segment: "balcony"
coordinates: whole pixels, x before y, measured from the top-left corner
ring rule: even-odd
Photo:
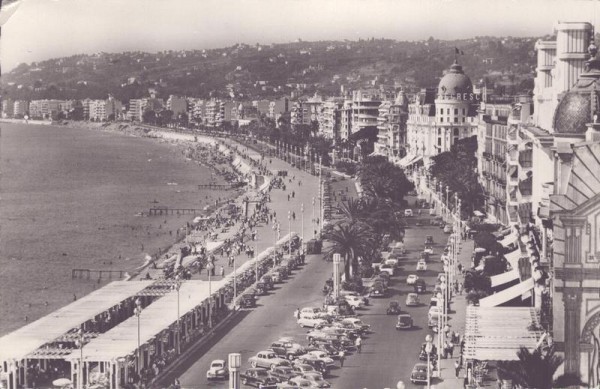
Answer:
[[[519,200],[525,201],[530,200],[530,198],[532,194],[532,179],[533,178],[529,177],[525,179],[520,181],[518,186],[521,199]]]
[[[492,154],[489,152],[483,152],[483,157],[487,160],[491,160],[492,158]]]

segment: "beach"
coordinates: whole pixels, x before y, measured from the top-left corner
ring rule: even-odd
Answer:
[[[2,124],[1,146],[2,163],[0,217],[2,228],[0,232],[0,336],[55,310],[102,285],[108,280],[71,279],[71,270],[75,268],[123,270],[132,273],[146,262],[148,257],[165,250],[183,236],[185,225],[194,215],[143,216],[151,207],[188,208],[201,209],[240,195],[236,190],[222,191],[198,188],[198,184],[225,184],[229,172],[227,160],[215,160],[212,168],[205,166],[207,159],[215,155],[207,144],[171,139],[160,139],[130,128],[91,126],[62,126]],[[214,167],[222,173],[215,174]]]

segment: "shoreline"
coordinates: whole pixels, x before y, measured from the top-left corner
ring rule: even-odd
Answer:
[[[117,228],[116,233],[122,228],[129,232],[123,235],[122,243],[114,242],[116,249],[112,251],[113,255],[106,258],[101,256],[83,258],[80,263],[77,252],[67,251],[70,260],[55,258],[48,258],[62,265],[56,268],[59,274],[62,268],[61,281],[38,285],[32,293],[16,296],[6,308],[12,319],[4,321],[0,333],[7,334],[28,323],[46,315],[82,296],[86,295],[112,281],[103,276],[102,280],[71,278],[71,270],[75,268],[86,268],[102,270],[125,270],[131,275],[144,272],[152,263],[147,258],[147,253],[156,258],[177,247],[185,237],[186,225],[195,217],[190,215],[171,215],[167,217],[154,217],[142,216],[143,220],[130,218],[124,224],[114,225],[110,223],[97,224],[100,230]],[[170,157],[200,165],[214,175],[203,175],[204,182],[226,183],[223,174],[234,173],[230,162],[224,159],[220,163],[208,164],[210,157],[209,148],[214,156],[216,151],[205,143],[201,144],[188,140],[162,139],[156,131],[146,132],[138,126],[119,127],[123,123],[116,123],[104,126],[100,123],[86,123],[72,122],[68,127],[84,130],[141,138],[151,138],[155,144],[163,144],[168,148],[164,150]],[[197,195],[187,190],[187,196],[194,195],[201,204],[198,208],[206,207],[205,215],[212,214],[225,204],[238,198],[245,193],[239,190],[200,190]],[[192,146],[192,151],[205,150],[204,159],[195,159],[195,155],[188,155]],[[6,256],[7,264],[14,268],[21,267],[20,262]],[[148,209],[130,208],[132,215]],[[63,125],[44,123],[60,129]],[[150,231],[140,226],[145,224],[150,225]],[[14,291],[18,290],[16,285],[7,287]],[[142,250],[138,249],[140,243],[143,243]],[[153,206],[140,203],[142,207]],[[169,229],[174,233],[169,236]],[[122,252],[124,257],[117,255]],[[16,124],[25,124],[21,121]],[[219,201],[218,206],[214,202]]]

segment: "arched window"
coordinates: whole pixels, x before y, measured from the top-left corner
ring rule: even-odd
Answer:
[[[458,128],[454,128],[454,136],[459,136],[459,130]]]

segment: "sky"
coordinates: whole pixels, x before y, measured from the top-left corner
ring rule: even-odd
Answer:
[[[16,11],[2,26],[0,45],[0,59],[3,71],[8,71],[20,64],[83,53],[135,51],[150,51],[216,48],[241,43],[280,43],[294,41],[299,38],[306,41],[370,38],[386,38],[402,40],[419,40],[431,37],[441,39],[468,38],[485,35],[504,36],[541,36],[553,33],[553,26],[558,21],[579,21],[600,22],[600,1],[588,0],[22,0]]]

